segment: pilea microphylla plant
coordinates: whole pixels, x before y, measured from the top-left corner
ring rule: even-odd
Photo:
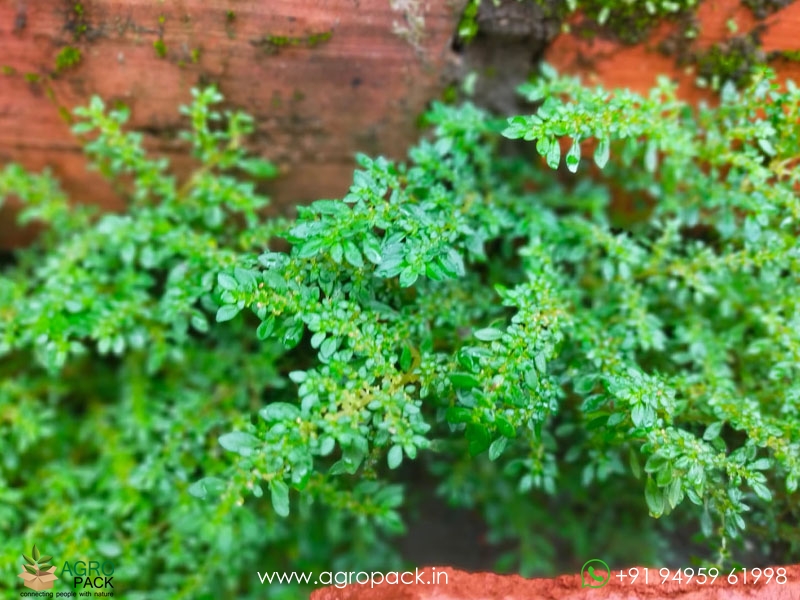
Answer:
[[[677,100],[673,85],[663,82],[647,96],[588,88],[545,67],[542,77],[520,89],[537,106],[531,115],[499,120],[472,105],[435,105],[426,117],[433,133],[411,149],[406,164],[362,155],[348,195],[298,208],[297,219],[263,218],[256,179],[275,175],[272,165],[248,153],[243,143],[255,124],[243,113],[217,110],[222,97],[213,87],[195,91],[186,135],[200,166],[182,183],[170,174],[167,161],[144,153],[141,134],[125,131],[126,108],[107,109],[99,98],[75,112],[88,157],[128,201],[125,214],[100,214],[86,206],[70,205],[49,173],[31,174],[13,164],[0,171],[0,198],[13,196],[23,203],[19,220],[47,226],[34,245],[13,252],[0,278],[1,427],[0,516],[7,529],[47,543],[60,556],[111,561],[126,598],[297,598],[298,584],[261,585],[256,571],[387,571],[405,565],[394,544],[418,504],[413,473],[424,472],[450,506],[472,508],[488,526],[488,541],[498,547],[496,568],[531,574],[578,567],[591,554],[622,565],[690,561],[672,541],[696,531],[695,563],[731,567],[749,550],[777,562],[797,559],[800,546],[797,488],[800,475],[800,312],[798,308],[798,169],[800,91],[789,81],[782,92],[769,71],[759,70],[746,90],[723,87],[719,107],[694,109]],[[3,564],[18,563],[19,542],[11,534],[0,540]],[[504,138],[529,140],[515,157],[498,151]],[[621,211],[621,198],[641,209]]]

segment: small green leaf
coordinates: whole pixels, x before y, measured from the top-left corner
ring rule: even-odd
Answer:
[[[350,208],[344,203],[338,200],[315,200],[310,206],[316,213],[320,214],[336,216],[342,216],[350,213]]]
[[[722,428],[724,423],[719,421],[711,424],[707,427],[705,431],[703,436],[703,440],[707,441],[711,441],[719,437]]]
[[[314,258],[323,248],[325,244],[324,240],[319,238],[315,238],[305,242],[305,243],[298,247],[298,257],[302,259]]]
[[[275,511],[280,517],[287,517],[290,512],[289,489],[288,485],[283,480],[277,479],[272,479],[269,484],[272,504]]]
[[[387,463],[390,469],[395,469],[401,465],[403,458],[403,451],[401,445],[394,445],[389,451],[387,457]]]
[[[586,398],[580,408],[587,414],[597,411],[608,403],[611,398],[605,394],[596,394]]]
[[[526,387],[531,390],[535,390],[538,386],[539,380],[537,372],[535,368],[532,367],[527,369],[524,375],[524,380]]]
[[[285,292],[288,288],[286,280],[278,272],[271,270],[267,270],[261,273],[261,276],[264,282],[269,288],[274,290],[279,293]]]
[[[257,278],[255,273],[250,270],[237,267],[234,270],[234,277],[240,287],[246,290],[254,290],[257,284]]]
[[[458,363],[463,367],[471,371],[475,370],[478,365],[478,362],[473,354],[470,353],[468,348],[462,348],[457,352],[456,356]]]
[[[605,167],[609,159],[610,153],[610,140],[608,136],[603,136],[598,141],[594,154],[594,160],[596,165],[601,169]]]
[[[651,139],[647,142],[645,157],[645,168],[650,173],[654,173],[658,165],[658,146],[656,141]]]
[[[255,448],[261,445],[261,441],[253,435],[243,432],[231,432],[220,436],[219,441],[220,445],[227,450],[234,452],[242,456],[251,456],[254,452]]]
[[[412,354],[410,348],[406,345],[404,345],[401,354],[399,362],[401,368],[404,372],[408,372],[411,366],[412,362]]]
[[[512,424],[508,420],[503,417],[497,417],[496,422],[497,430],[504,436],[508,438],[516,438],[516,430]]]
[[[775,156],[776,152],[774,147],[769,140],[765,139],[766,138],[762,138],[757,140],[757,142],[762,151],[764,151],[767,155],[771,156]]]
[[[536,354],[534,358],[534,363],[536,368],[541,374],[545,374],[547,366],[545,353],[541,352]]]
[[[264,340],[268,339],[273,332],[275,328],[275,324],[276,320],[273,314],[261,323],[258,327],[256,331],[256,335],[259,340]]]
[[[667,489],[667,500],[670,506],[673,508],[677,507],[680,502],[683,498],[682,480],[679,478],[673,478]]]
[[[364,255],[367,259],[374,264],[380,264],[382,258],[381,255],[381,248],[380,243],[373,235],[369,235],[363,240],[362,247]]]
[[[538,153],[542,156],[546,156],[550,148],[551,142],[550,138],[542,137],[537,139],[535,147]]]
[[[322,456],[326,456],[330,454],[334,450],[335,446],[335,441],[333,437],[329,436],[323,436],[319,441],[319,454]]]
[[[38,575],[38,570],[35,568],[29,565],[24,565],[24,567],[30,574],[34,575]]]
[[[250,158],[248,159],[240,160],[237,164],[240,168],[253,177],[260,179],[266,179],[275,177],[279,172],[276,166],[272,163],[266,160],[258,158]]]
[[[500,339],[503,335],[503,331],[495,328],[484,328],[478,330],[474,332],[474,336],[478,339],[482,341],[492,341]]]
[[[664,508],[664,498],[662,493],[652,478],[648,478],[645,491],[645,498],[649,509],[653,516],[659,517],[663,514]]]
[[[465,267],[463,257],[454,248],[450,248],[445,255],[438,257],[437,260],[440,266],[448,276],[452,278],[463,277],[465,274]]]
[[[330,255],[333,260],[336,264],[341,264],[342,260],[344,256],[344,248],[342,244],[337,241],[330,250]]]
[[[195,482],[187,488],[188,493],[194,497],[201,499],[211,496],[217,496],[226,488],[226,481],[216,477],[206,477]]]
[[[650,473],[656,473],[663,470],[667,468],[669,464],[667,460],[662,455],[656,454],[652,454],[647,460],[644,468],[645,472]]]
[[[572,173],[576,173],[580,162],[581,152],[581,148],[579,140],[577,138],[573,140],[572,145],[565,158],[565,160],[568,170]]]
[[[300,416],[300,409],[295,405],[284,402],[272,402],[259,411],[259,415],[266,421],[270,423],[280,421],[293,421]]]
[[[224,290],[228,290],[232,291],[238,289],[239,285],[236,279],[232,276],[226,273],[219,273],[217,277],[218,285]]]
[[[401,287],[410,287],[417,281],[419,273],[413,268],[411,266],[407,266],[401,271],[399,279],[399,283]]]
[[[508,438],[504,437],[501,437],[494,440],[491,444],[489,448],[489,457],[491,461],[493,461],[500,457],[505,449],[507,444]]]
[[[351,240],[346,240],[344,243],[344,256],[348,263],[357,268],[362,268],[364,264],[361,254],[356,245]]]
[[[319,355],[322,360],[326,360],[330,358],[336,351],[338,347],[339,343],[339,339],[335,337],[327,337],[321,344],[319,348]]]
[[[640,479],[642,474],[642,467],[639,458],[638,452],[631,446],[629,453],[629,463],[632,473],[636,479]]]
[[[318,349],[327,337],[327,333],[320,331],[314,334],[313,334],[310,340],[310,344],[313,349]]]
[[[756,219],[749,215],[745,220],[744,225],[744,236],[747,241],[753,243],[758,242],[761,237],[762,231],[761,227]]]
[[[220,307],[217,312],[215,318],[216,322],[223,322],[231,320],[239,314],[240,310],[237,305],[228,304]]]
[[[446,412],[446,420],[450,423],[455,424],[471,422],[472,417],[472,411],[463,407],[449,407]]]
[[[473,374],[463,373],[451,373],[448,377],[452,384],[457,388],[464,389],[468,389],[480,386],[480,382]]]
[[[190,322],[193,328],[199,332],[204,333],[209,332],[209,325],[205,315],[200,314],[196,314],[191,316]]]
[[[34,545],[32,549],[32,554],[34,561],[38,561],[40,557],[40,553],[36,545]]]
[[[756,495],[761,499],[769,503],[772,499],[772,494],[770,490],[764,485],[760,483],[756,482],[752,482],[751,486]]]
[[[426,268],[425,273],[428,278],[434,281],[442,281],[448,278],[449,276],[441,266],[438,260],[436,261],[430,261],[426,263]]]
[[[631,412],[631,419],[635,427],[640,427],[646,424],[647,417],[647,407],[644,405],[639,403],[634,406]]]
[[[546,161],[548,166],[552,169],[557,169],[560,163],[561,151],[559,140],[551,140],[548,151],[546,155]]]
[[[484,425],[472,423],[468,423],[465,435],[468,441],[468,448],[471,455],[475,456],[487,450],[490,444],[490,437],[488,429]]]
[[[750,466],[751,469],[760,471],[769,469],[772,465],[772,461],[768,458],[762,458],[753,462]]]
[[[289,374],[289,378],[294,382],[300,384],[307,380],[309,374],[305,371],[296,370],[298,371],[291,371]]]
[[[303,322],[299,320],[295,320],[285,331],[282,338],[282,343],[286,349],[291,349],[298,345],[302,338],[304,330],[304,326]]]

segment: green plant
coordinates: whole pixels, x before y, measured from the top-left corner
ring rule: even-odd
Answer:
[[[213,87],[198,92],[186,113],[197,170],[182,183],[169,174],[167,161],[144,153],[141,135],[124,131],[127,109],[106,110],[99,98],[76,112],[88,155],[129,202],[124,215],[99,215],[87,206],[70,206],[48,174],[32,175],[13,165],[0,172],[0,198],[14,194],[23,203],[20,219],[48,225],[36,245],[16,252],[0,283],[0,404],[3,408],[0,514],[14,529],[38,540],[57,530],[58,555],[123,557],[128,598],[298,597],[291,586],[260,587],[256,570],[389,570],[402,564],[390,538],[403,532],[409,462],[418,462],[451,505],[477,509],[490,527],[490,541],[512,547],[497,567],[529,573],[576,567],[590,553],[623,563],[676,561],[669,532],[699,523],[708,549],[698,560],[718,564],[736,562],[744,531],[766,557],[798,556],[797,485],[800,476],[798,268],[796,168],[800,93],[792,83],[781,93],[768,71],[758,71],[745,91],[724,85],[720,107],[691,110],[664,81],[648,97],[585,87],[546,68],[544,77],[521,90],[540,105],[535,114],[500,122],[470,104],[452,108],[436,103],[426,118],[435,133],[411,149],[407,164],[362,156],[348,195],[299,208],[296,220],[261,218],[265,200],[250,179],[272,176],[275,168],[242,148],[253,123],[243,113],[216,110],[221,97]],[[537,161],[499,153],[502,137],[527,139],[550,167],[567,166],[557,178]],[[643,205],[635,215],[621,213],[612,196]],[[1,541],[0,556],[16,555],[15,543]],[[552,540],[560,537],[567,556],[556,557]],[[587,152],[601,171],[580,166]]]
[[[159,38],[153,42],[153,46],[156,53],[158,57],[162,59],[167,56],[167,48],[165,43],[163,39]]]
[[[31,575],[39,575],[53,566],[49,563],[52,561],[52,556],[41,556],[39,551],[36,545],[33,545],[30,557],[24,554],[22,556],[26,562],[23,566]]]
[[[56,58],[56,72],[61,72],[77,65],[82,61],[82,55],[80,49],[72,46],[67,46],[60,51]]]
[[[505,136],[533,140],[551,168],[561,163],[559,137],[566,135],[572,139],[564,161],[573,173],[580,163],[581,141],[595,138],[594,161],[603,168],[614,139],[623,142],[619,162],[610,166],[609,176],[629,192],[645,192],[651,205],[648,216],[615,236],[590,226],[575,245],[596,247],[596,268],[577,277],[599,277],[606,282],[592,293],[597,312],[585,326],[597,346],[586,356],[603,374],[573,380],[575,391],[591,392],[580,407],[599,426],[598,436],[611,446],[638,438],[645,458],[645,498],[654,517],[672,511],[686,498],[703,509],[700,516],[705,536],[717,538],[724,559],[726,543],[746,529],[744,515],[758,502],[769,517],[753,518],[769,537],[779,537],[778,510],[791,512],[800,474],[800,424],[797,419],[799,392],[794,376],[800,344],[794,273],[797,266],[798,175],[795,171],[800,93],[791,80],[781,93],[770,70],[756,70],[753,84],[740,94],[730,82],[724,86],[718,109],[703,107],[695,114],[675,98],[674,88],[665,81],[646,98],[582,87],[576,79],[560,78],[547,68],[545,78],[522,89],[529,99],[545,99],[535,116],[511,118]],[[783,541],[797,552],[795,533]]]

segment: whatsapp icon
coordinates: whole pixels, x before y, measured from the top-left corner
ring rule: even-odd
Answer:
[[[611,571],[608,565],[603,561],[599,559],[591,559],[584,564],[581,570],[581,587],[598,588],[602,588],[610,581],[611,575]]]

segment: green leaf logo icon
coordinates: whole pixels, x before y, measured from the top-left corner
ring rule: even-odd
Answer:
[[[30,556],[23,553],[22,556],[26,563],[23,568],[33,575],[39,575],[48,569],[52,567],[51,561],[53,557],[49,555],[42,556],[37,546],[35,544],[32,548]]]

